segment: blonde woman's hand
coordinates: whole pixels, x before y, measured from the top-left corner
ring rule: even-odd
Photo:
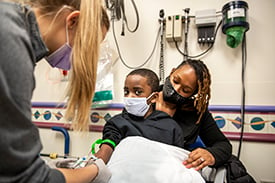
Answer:
[[[183,163],[186,167],[187,168],[195,168],[196,170],[200,170],[205,167],[210,165],[214,165],[215,163],[215,159],[213,155],[208,151],[206,149],[200,148],[196,148],[198,149],[193,150],[189,155],[188,159],[183,162]]]

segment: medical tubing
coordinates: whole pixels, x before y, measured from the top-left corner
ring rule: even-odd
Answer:
[[[163,84],[164,82],[164,77],[165,73],[164,66],[164,21],[162,17],[160,20],[160,55],[159,70],[159,75],[160,83]]]
[[[133,33],[138,29],[139,25],[139,15],[137,7],[134,1],[135,0],[131,0],[133,6],[135,11],[137,20],[135,28],[132,30],[129,28],[127,18],[125,12],[124,5],[124,1],[122,1],[122,5],[123,5],[122,9],[123,21],[125,22],[127,30],[132,33]]]
[[[132,29],[130,29],[128,23],[125,11],[125,7],[124,4],[125,4],[124,0],[110,0],[110,4],[108,0],[105,0],[105,2],[107,9],[111,11],[113,15],[113,19],[119,20],[122,19],[122,30],[121,35],[125,36],[124,27],[126,25],[127,30],[132,33],[136,32],[139,26],[139,22],[140,22],[138,10],[136,5],[134,1],[135,0],[131,0],[132,5],[134,9],[136,15],[136,19],[137,19],[135,27]]]
[[[245,74],[247,58],[247,54],[246,39],[246,35],[244,32],[244,38],[242,44],[242,93],[241,110],[241,130],[239,144],[237,158],[239,159],[240,157],[242,145],[243,139],[244,127],[245,121],[244,123],[245,115],[245,93],[246,95],[245,88]]]
[[[97,140],[92,144],[91,149],[92,154],[95,154],[95,146],[96,144],[100,144],[107,143],[112,145],[114,149],[116,146],[115,142],[109,139],[103,139],[105,140],[99,139]]]
[[[110,0],[110,4],[109,5],[109,0],[105,0],[106,8],[112,12],[113,16],[113,18],[117,18],[115,19],[120,20],[121,18],[121,13],[120,9],[121,7],[120,3],[121,5],[120,1],[116,0],[117,1],[111,0]]]
[[[141,68],[146,64],[147,64],[153,55],[153,54],[155,51],[159,36],[160,35],[161,27],[159,27],[158,33],[156,38],[154,46],[152,51],[148,58],[146,59],[144,63],[139,66],[135,67],[130,66],[127,64],[126,63],[122,57],[120,49],[118,43],[115,32],[114,23],[114,17],[112,17],[112,19],[111,23],[112,21],[113,35],[115,43],[118,53],[120,59],[124,66],[125,66],[130,69],[136,69]]]

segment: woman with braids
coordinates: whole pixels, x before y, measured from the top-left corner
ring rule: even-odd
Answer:
[[[163,87],[162,96],[163,94],[163,101],[158,104],[157,109],[165,112],[171,115],[176,122],[180,125],[183,132],[185,149],[190,150],[189,158],[182,163],[188,168],[196,168],[197,171],[207,166],[212,166],[217,167],[224,164],[230,157],[232,152],[232,147],[229,141],[220,130],[208,109],[210,97],[210,87],[211,81],[210,74],[205,64],[199,60],[189,60],[191,59],[183,61],[177,68],[172,70],[171,74],[167,77]],[[199,135],[206,147],[197,148],[193,150],[189,146],[195,142]]]
[[[44,58],[54,67],[73,70],[69,85],[67,110],[66,117],[73,122],[72,128],[76,130],[87,130],[89,121],[89,112],[93,95],[94,96],[99,46],[109,27],[109,23],[107,15],[103,8],[100,0],[28,0],[22,4],[6,1],[0,1],[0,41],[0,127],[0,182],[10,183],[15,182],[19,183],[28,182],[56,182],[60,183],[67,182],[107,182],[110,176],[110,173],[101,159],[89,162],[92,163],[84,168],[74,169],[50,169],[39,156],[42,147],[37,127],[31,122],[31,103],[32,93],[35,86],[35,81],[33,72],[36,62]]]

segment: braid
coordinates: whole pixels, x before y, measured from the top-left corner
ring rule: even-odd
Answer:
[[[194,60],[188,59],[190,60],[183,61],[178,67],[178,68],[184,65],[189,65],[193,68],[194,68],[196,75],[198,79],[197,84],[198,82],[198,87],[194,94],[198,94],[196,95],[195,96],[194,103],[194,107],[195,107],[198,113],[199,117],[197,122],[195,123],[199,123],[201,119],[209,104],[209,101],[211,96],[210,91],[211,77],[209,71],[207,67],[202,61],[198,60]]]

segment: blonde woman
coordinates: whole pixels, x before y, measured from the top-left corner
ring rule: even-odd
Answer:
[[[0,1],[0,86],[0,182],[56,182],[60,183],[65,182],[90,182],[92,181],[107,182],[110,175],[103,162],[97,159],[96,163],[80,169],[50,169],[39,156],[42,147],[37,127],[31,122],[31,103],[32,93],[35,86],[35,81],[33,73],[36,63],[44,57],[53,66],[59,66],[58,63],[66,63],[71,69],[72,77],[69,85],[67,111],[66,117],[73,122],[72,127],[77,130],[86,130],[89,122],[89,111],[94,93],[96,77],[97,63],[99,52],[99,45],[109,28],[109,24],[107,16],[102,7],[100,0],[31,0],[22,4],[5,1]]]

